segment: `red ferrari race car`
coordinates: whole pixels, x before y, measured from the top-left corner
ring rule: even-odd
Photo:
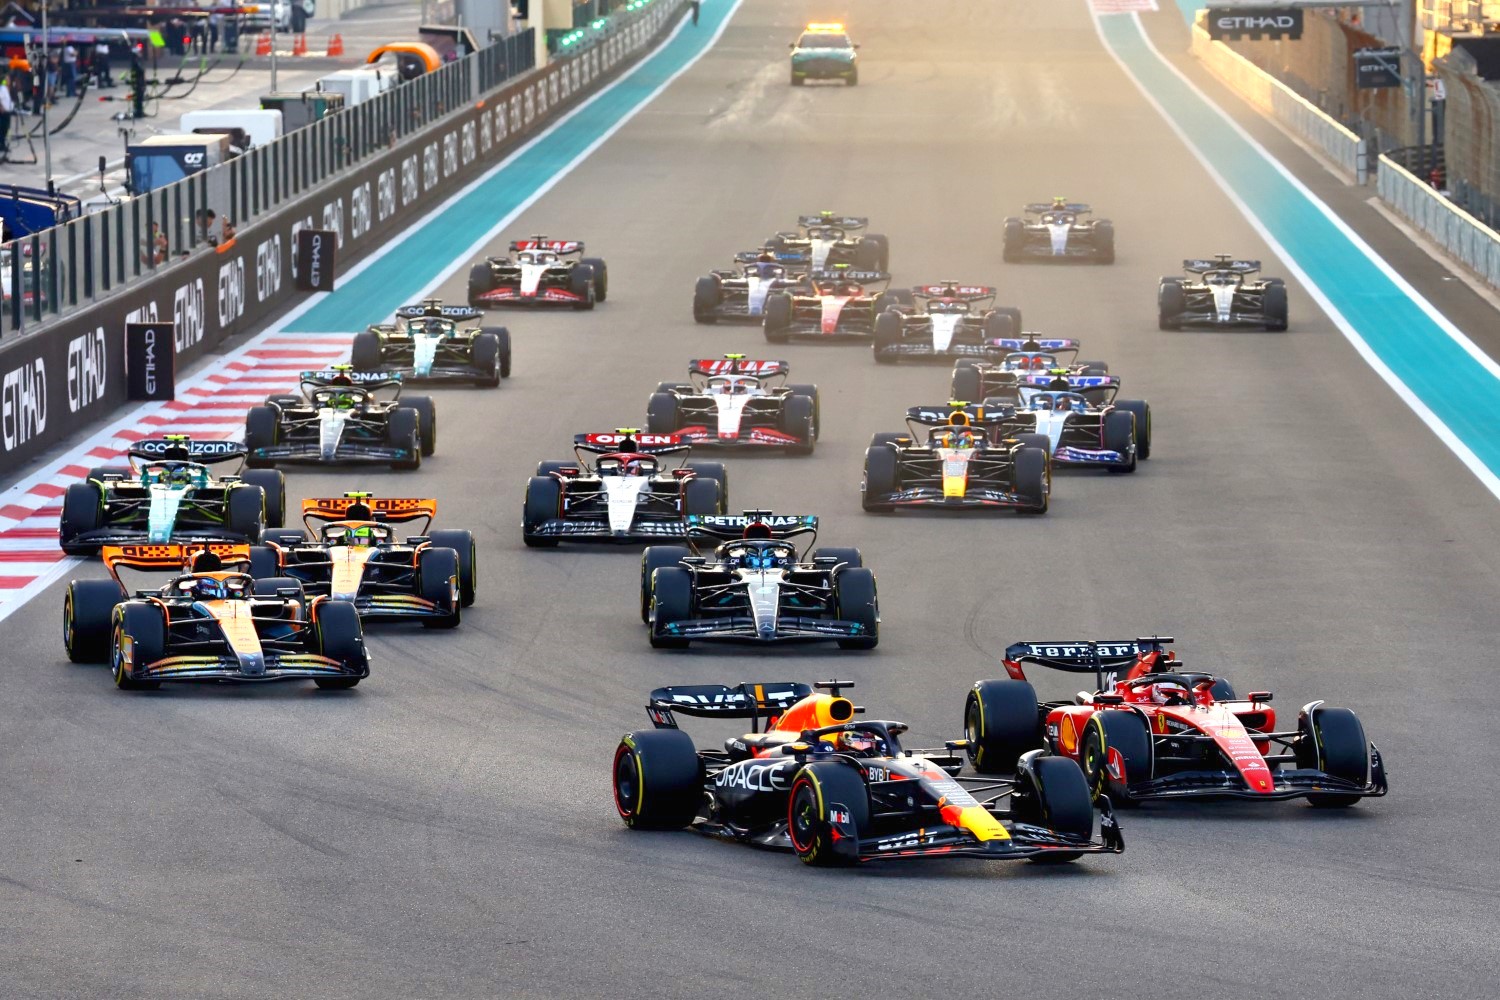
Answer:
[[[586,246],[580,241],[554,240],[538,235],[526,240],[511,241],[509,251],[515,257],[489,257],[471,268],[468,284],[468,305],[479,308],[513,305],[569,305],[578,310],[589,310],[607,298],[608,284],[607,265],[600,258],[567,259],[583,255]]]
[[[1364,797],[1385,796],[1388,786],[1381,755],[1352,711],[1315,701],[1300,708],[1295,728],[1278,732],[1270,691],[1253,691],[1239,699],[1227,679],[1188,670],[1167,647],[1174,639],[1158,636],[1126,641],[1019,642],[1007,648],[1003,661],[1010,679],[978,681],[967,697],[964,721],[974,768],[986,773],[1006,773],[1023,753],[1039,747],[1080,762],[1095,796],[1123,806],[1148,799],[1227,797],[1263,800],[1301,798],[1318,807],[1347,807]],[[1070,701],[1040,703],[1022,669],[1026,662],[1095,676],[1096,693],[1081,692]]]
[[[868,286],[888,283],[891,276],[883,271],[840,270],[811,272],[802,284],[790,290],[773,292],[767,296],[764,310],[763,331],[768,342],[782,344],[794,338],[823,339],[869,339],[874,335],[875,317],[890,306],[913,302],[908,289],[884,291],[872,296]]]

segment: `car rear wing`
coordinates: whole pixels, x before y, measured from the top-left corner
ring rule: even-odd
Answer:
[[[1150,636],[1129,640],[1079,640],[1052,642],[1042,641],[1024,641],[1009,645],[1004,654],[1004,665],[1011,678],[1025,680],[1022,664],[1031,663],[1070,673],[1095,673],[1097,690],[1102,691],[1107,688],[1106,677],[1115,677],[1148,656],[1155,654],[1168,654],[1166,647],[1176,640],[1166,636]]]
[[[1081,349],[1081,342],[1075,339],[1057,338],[1040,338],[1029,336],[1025,338],[1003,338],[990,341],[995,346],[1011,352],[1038,352],[1049,353],[1059,351],[1071,351],[1076,352]]]
[[[574,435],[574,450],[598,454],[625,452],[653,455],[668,454],[689,450],[690,446],[684,442],[679,433],[641,433],[633,429],[620,429],[609,433],[590,433]]]
[[[1235,259],[1227,255],[1216,255],[1213,260],[1199,259],[1189,259],[1183,261],[1183,269],[1186,273],[1201,274],[1211,271],[1232,271],[1243,274],[1255,273],[1261,269],[1261,260],[1245,260]]]
[[[999,293],[997,288],[986,286],[969,286],[952,283],[916,286],[911,289],[913,296],[919,298],[951,298],[966,301],[975,301],[994,297]]]
[[[516,252],[534,250],[549,250],[564,255],[581,254],[585,251],[585,245],[582,241],[560,240],[553,240],[541,235],[535,235],[528,239],[511,241],[509,245],[509,252]]]
[[[426,518],[429,522],[435,518],[437,511],[437,501],[433,499],[407,498],[378,498],[367,493],[349,492],[340,497],[324,498],[309,498],[302,501],[302,516],[305,524],[313,520],[325,522],[350,520],[349,510],[357,504],[362,505],[372,513],[370,519],[394,523],[401,523]]]
[[[658,688],[651,692],[648,699],[647,710],[655,728],[678,728],[673,713],[696,717],[726,719],[753,719],[758,732],[760,719],[768,719],[786,710],[814,692],[810,685],[797,682],[754,682],[731,687],[724,685],[681,685]]]
[[[416,305],[409,305],[398,308],[393,315],[398,319],[439,318],[454,320],[469,320],[483,318],[484,311],[468,306],[447,306],[437,299],[427,299]]]
[[[790,368],[789,362],[782,360],[761,360],[747,359],[739,355],[729,355],[722,359],[696,359],[689,362],[689,375],[719,376],[724,375],[748,375],[764,377],[789,374]]]
[[[108,572],[124,587],[118,573],[119,569],[166,570],[177,572],[192,572],[199,556],[212,555],[221,566],[240,566],[248,568],[250,561],[250,545],[243,543],[223,543],[206,542],[189,544],[167,543],[150,543],[101,546],[101,558]]]
[[[963,401],[951,401],[947,404],[937,404],[911,407],[906,412],[906,419],[909,424],[932,427],[949,425],[962,426],[988,427],[1000,424],[1014,416],[1014,408],[1009,406],[991,406]]]
[[[127,449],[127,457],[133,459],[190,461],[202,464],[212,464],[244,458],[249,452],[242,442],[215,440],[202,441],[191,439],[188,435],[169,434],[159,438],[147,438],[136,442]]]
[[[868,227],[870,220],[866,217],[820,215],[802,215],[798,217],[797,224],[800,228],[823,226],[835,227],[846,230],[861,230]]]
[[[319,370],[311,370],[300,372],[299,383],[321,388],[335,386],[345,382],[369,390],[373,390],[401,385],[402,379],[400,373],[385,371],[359,371],[343,368],[330,368]]]
[[[748,510],[740,515],[688,515],[685,519],[687,534],[690,539],[696,537],[726,541],[748,537],[765,537],[783,539],[818,531],[818,518],[811,515],[777,515],[767,510]]]
[[[1060,211],[1078,214],[1091,212],[1091,206],[1086,203],[1067,203],[1062,206],[1057,206],[1051,203],[1028,203],[1024,210],[1026,214],[1041,214],[1052,211]]]
[[[1116,375],[1084,375],[1065,371],[1043,373],[1029,374],[1020,380],[1021,384],[1033,388],[1080,391],[1112,389],[1118,392],[1123,380]]]

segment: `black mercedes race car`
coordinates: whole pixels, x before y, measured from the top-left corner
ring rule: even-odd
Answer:
[[[868,286],[889,283],[890,274],[880,271],[839,270],[811,272],[804,282],[788,290],[772,292],[767,298],[763,322],[763,332],[768,343],[784,344],[795,338],[814,340],[864,340],[873,336],[876,316],[891,306],[911,301],[909,291],[902,289],[871,295]]]
[[[1010,217],[1004,221],[1003,259],[1008,262],[1079,262],[1109,264],[1115,261],[1115,236],[1113,224],[1105,219],[1087,220],[1082,217],[1091,213],[1090,205],[1055,198],[1051,203],[1034,203],[1024,206],[1026,218]]]
[[[1001,339],[994,344],[1005,353],[995,362],[961,359],[956,362],[952,378],[952,398],[1019,405],[1021,401],[1020,387],[1024,384],[1036,384],[1034,379],[1043,375],[1050,384],[1052,373],[1061,372],[1069,376],[1108,376],[1108,365],[1102,361],[1075,361],[1081,346],[1079,340],[1058,338],[1040,338],[1030,333],[1025,339]]]
[[[785,385],[790,366],[786,361],[745,359],[743,355],[729,354],[723,360],[705,359],[691,361],[689,368],[690,383],[660,383],[648,403],[648,432],[655,434],[676,434],[695,447],[780,448],[794,454],[811,454],[818,435],[819,399],[817,385]]]
[[[792,539],[817,533],[817,517],[774,515],[768,511],[748,511],[739,516],[687,517],[688,546],[652,546],[643,553],[641,587],[642,616],[650,628],[650,642],[656,648],[681,648],[693,641],[764,643],[835,641],[843,649],[872,649],[878,644],[879,620],[875,575],[863,567],[858,549],[817,548],[802,557]],[[709,554],[697,552],[704,541],[714,544]]]
[[[402,377],[382,372],[359,372],[346,365],[336,365],[327,370],[302,372],[300,395],[275,395],[247,411],[245,437],[249,465],[260,467],[284,463],[342,464],[378,462],[399,470],[419,469],[422,457],[434,453],[437,435],[435,406],[430,396],[401,396]]]
[[[905,749],[899,739],[909,728],[901,722],[855,719],[862,711],[841,694],[853,684],[831,680],[811,685],[789,682],[671,686],[652,691],[647,709],[654,728],[625,734],[615,752],[612,769],[614,800],[620,818],[632,829],[691,829],[709,836],[764,848],[794,851],[806,865],[847,866],[875,860],[943,857],[1070,862],[1085,853],[1121,853],[1125,845],[1107,798],[1099,803],[1097,840],[1095,836],[1095,807],[1082,771],[1073,760],[1036,751],[1020,756],[1008,777],[962,775],[965,740],[950,740],[938,749]],[[725,740],[724,749],[699,749],[677,725],[677,715],[723,720],[749,719],[751,732]]]
[[[694,320],[701,324],[714,324],[720,321],[761,322],[767,298],[771,292],[793,289],[801,279],[775,260],[775,255],[768,249],[735,254],[736,268],[712,271],[709,275],[699,278],[695,287],[693,306]]]
[[[477,308],[511,305],[553,304],[568,305],[580,310],[589,310],[607,298],[608,276],[606,263],[600,258],[568,259],[583,254],[586,248],[582,242],[554,240],[538,235],[530,239],[510,242],[509,251],[515,257],[490,257],[471,268],[468,284],[468,303]]]
[[[799,216],[796,230],[778,232],[766,242],[765,249],[775,256],[777,262],[794,272],[825,271],[840,267],[864,271],[886,271],[889,266],[889,246],[887,237],[879,234],[861,234],[868,226],[869,218],[838,215],[825,211],[818,214]]]
[[[1221,328],[1260,328],[1272,332],[1286,331],[1288,324],[1288,301],[1285,282],[1280,278],[1249,279],[1260,271],[1260,261],[1235,259],[1229,255],[1217,255],[1211,260],[1199,259],[1183,261],[1186,278],[1162,277],[1158,290],[1159,329],[1179,330],[1185,327]]]
[[[466,382],[488,387],[499,387],[501,380],[511,375],[511,342],[507,327],[461,326],[461,322],[481,319],[483,311],[468,306],[443,306],[440,300],[430,298],[417,305],[397,309],[394,323],[373,325],[353,338],[350,363],[355,371],[399,374],[405,382]]]
[[[998,360],[1004,356],[1006,348],[998,346],[1021,331],[1021,312],[1015,307],[994,308],[996,289],[985,286],[970,286],[945,282],[910,289],[910,297],[917,304],[911,307],[901,304],[887,307],[876,316],[872,349],[877,363],[893,363],[904,360],[944,360],[956,358],[991,359]]]

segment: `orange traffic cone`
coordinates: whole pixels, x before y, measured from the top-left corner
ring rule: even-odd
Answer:
[[[331,37],[328,43],[326,55],[331,57],[336,56],[341,56],[345,54],[344,44],[342,39],[341,34],[335,33]]]
[[[307,46],[305,34],[298,34],[294,41],[292,51],[292,56],[305,56],[307,53]]]
[[[258,56],[269,56],[272,51],[271,35],[264,33],[257,36],[255,54]]]

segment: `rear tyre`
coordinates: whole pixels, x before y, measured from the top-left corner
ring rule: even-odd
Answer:
[[[718,484],[722,501],[727,505],[728,489],[728,475],[726,466],[720,462],[699,461],[686,463],[686,467],[692,470],[699,478],[715,480]]]
[[[723,513],[723,499],[719,485],[715,480],[703,478],[691,478],[684,484],[682,495],[682,507],[684,515],[713,516]]]
[[[1004,220],[1003,237],[1003,260],[1007,262],[1015,262],[1022,259],[1025,239],[1024,226],[1019,218],[1011,217]]]
[[[63,613],[63,634],[65,649],[72,663],[103,663],[109,660],[112,620],[115,607],[122,601],[124,596],[120,587],[113,580],[75,580],[70,582],[65,594]]]
[[[852,650],[868,650],[877,647],[879,639],[879,624],[878,601],[874,574],[868,568],[856,567],[841,570],[834,578],[833,583],[836,613],[840,620],[858,624],[860,634],[837,640],[838,648]]]
[[[597,299],[597,289],[592,268],[582,263],[578,263],[572,269],[569,276],[570,289],[578,298],[573,304],[574,310],[585,311],[592,310],[595,306]]]
[[[1041,716],[1035,689],[1028,681],[1007,679],[977,681],[966,697],[964,716],[965,736],[969,761],[977,772],[987,774],[1013,773],[1022,754],[1043,747]]]
[[[555,472],[565,469],[575,469],[579,466],[577,461],[557,460],[544,460],[538,463],[535,475],[549,477]]]
[[[357,371],[378,371],[381,366],[381,339],[374,331],[365,331],[355,335],[351,347],[351,367]]]
[[[433,399],[428,396],[413,396],[401,398],[400,407],[414,410],[418,415],[418,427],[421,440],[421,450],[424,457],[430,456],[435,452],[438,432],[436,408]]]
[[[983,335],[986,340],[991,342],[999,340],[1015,338],[1020,332],[1014,323],[1013,318],[1008,312],[996,310],[986,314],[983,321]]]
[[[601,303],[607,300],[608,292],[608,271],[606,262],[600,258],[583,258],[579,263],[589,266],[593,273],[593,282],[595,287],[596,301]]]
[[[1086,842],[1092,839],[1094,823],[1094,807],[1086,778],[1077,763],[1068,757],[1048,756],[1039,752],[1020,761],[1016,787],[1011,803],[1012,816],[1016,821],[1049,829],[1058,834]],[[1030,858],[1034,863],[1045,864],[1069,863],[1080,857],[1082,852],[1052,851]]]
[[[818,388],[815,384],[788,384],[792,395],[804,396],[810,398],[813,402],[814,413],[813,418],[813,436],[815,440],[819,435],[821,430],[821,413],[820,396]]]
[[[897,491],[898,485],[898,457],[894,448],[884,444],[876,444],[866,450],[864,476],[862,488],[862,506],[865,511],[881,513],[893,511],[894,507],[887,498]]]
[[[1096,712],[1086,725],[1080,753],[1080,764],[1087,779],[1092,797],[1097,801],[1107,795],[1114,805],[1127,806],[1135,804],[1129,793],[1129,786],[1151,778],[1153,770],[1153,744],[1146,721],[1134,711],[1108,709]],[[1117,778],[1109,769],[1110,751],[1117,751],[1121,764],[1121,776]]]
[[[880,244],[866,236],[860,238],[855,249],[855,261],[857,269],[865,271],[879,271],[884,270],[881,266],[881,256],[882,248]]]
[[[870,826],[868,790],[858,772],[849,765],[832,762],[807,764],[795,775],[788,801],[788,833],[797,856],[805,864],[820,867],[843,867],[857,863],[857,857],[837,852],[837,844],[852,834],[856,844]],[[839,813],[836,824],[834,813]]]
[[[874,358],[877,363],[888,364],[895,363],[898,359],[893,350],[902,342],[903,320],[901,314],[894,312],[882,312],[877,315],[874,324],[874,335],[872,347]]]
[[[872,242],[879,247],[878,270],[883,271],[889,271],[889,242],[888,237],[882,234],[867,234],[864,239]]]
[[[392,460],[390,464],[391,468],[397,470],[415,470],[420,468],[423,455],[423,441],[420,431],[420,417],[416,410],[403,406],[392,411],[388,419],[387,430],[388,443],[403,450],[405,457]]]
[[[652,394],[648,401],[647,424],[647,432],[655,434],[665,434],[675,432],[678,427],[678,398],[670,393],[658,392]]]
[[[812,551],[810,558],[815,561],[824,558],[831,558],[836,560],[840,563],[846,564],[845,568],[863,568],[862,553],[858,548],[848,547],[821,547]]]
[[[487,262],[482,262],[471,267],[468,280],[468,304],[472,307],[481,308],[485,305],[478,297],[493,290],[494,284],[491,270]]]
[[[263,536],[261,545],[250,546],[249,572],[256,581],[281,577],[282,568],[276,551],[266,544],[267,539]]]
[[[277,597],[280,590],[296,590],[296,595],[293,599],[297,601],[300,609],[307,609],[307,601],[305,591],[301,581],[288,577],[273,577],[257,578],[253,585],[253,594],[258,597]]]
[[[765,338],[769,343],[782,344],[789,342],[793,315],[793,300],[791,295],[786,293],[773,293],[767,296],[764,309],[763,330]]]
[[[477,584],[477,549],[472,532],[465,529],[441,529],[428,532],[431,547],[452,549],[458,555],[458,572],[461,606],[466,607],[472,606],[475,600]]]
[[[952,399],[967,402],[977,402],[983,399],[982,375],[977,368],[969,366],[955,368],[952,379]]]
[[[1263,300],[1263,308],[1265,319],[1265,330],[1272,332],[1282,332],[1288,328],[1288,302],[1286,286],[1280,283],[1269,285],[1265,290]]]
[[[1127,465],[1109,467],[1110,473],[1133,473],[1136,469],[1138,454],[1132,449],[1135,442],[1135,419],[1134,414],[1122,409],[1115,409],[1105,415],[1103,434],[1105,448],[1130,457]]]
[[[422,623],[426,628],[448,629],[459,625],[461,616],[461,595],[456,586],[459,578],[459,554],[450,548],[427,547],[419,552],[417,562],[419,596],[434,603],[439,613],[436,617],[423,617]]]
[[[641,590],[640,611],[642,622],[649,624],[650,618],[653,576],[656,570],[678,566],[683,558],[691,556],[692,550],[686,546],[648,546],[642,553],[640,586]]]
[[[704,798],[702,763],[689,735],[677,729],[634,731],[622,739],[615,753],[613,769],[613,787],[615,804],[623,822],[633,830],[681,830],[693,821]]]
[[[1169,331],[1181,330],[1182,325],[1182,315],[1186,307],[1185,295],[1180,278],[1163,278],[1158,288],[1158,326],[1160,330]]]
[[[345,601],[326,600],[318,602],[314,617],[316,652],[344,664],[347,669],[360,673],[369,673],[368,653],[363,641],[362,625],[354,605]],[[317,687],[324,689],[347,689],[355,687],[362,678],[357,677],[316,678]]]
[[[1045,448],[1031,447],[1021,447],[1015,455],[1015,489],[1031,506],[1019,509],[1024,513],[1045,514],[1049,506],[1050,459]]]
[[[1135,418],[1135,434],[1137,457],[1142,460],[1149,460],[1151,452],[1151,416],[1149,403],[1138,400],[1115,401],[1116,408],[1132,413]]]
[[[242,537],[251,545],[259,542],[265,523],[265,514],[267,502],[265,491],[257,485],[236,485],[228,489],[225,527],[230,533]]]
[[[105,476],[116,476],[127,481],[134,478],[134,472],[128,467],[119,467],[105,466],[92,468],[85,478],[89,480],[103,480]]]
[[[816,408],[814,399],[808,396],[792,395],[785,399],[781,416],[782,431],[798,439],[802,443],[789,446],[787,450],[790,454],[803,455],[812,454],[815,448],[816,434],[815,412]]]
[[[259,405],[249,409],[246,414],[245,444],[249,454],[246,459],[246,465],[250,468],[274,466],[274,459],[259,458],[255,454],[257,450],[274,446],[279,436],[280,416],[277,408],[267,405]]]
[[[103,496],[99,485],[94,482],[87,481],[69,484],[65,492],[59,528],[59,543],[63,551],[70,555],[95,555],[99,550],[99,545],[74,541],[81,535],[98,529],[103,526]]]
[[[722,300],[722,287],[721,280],[716,274],[698,278],[695,287],[693,303],[693,317],[696,322],[702,324],[715,324],[717,320],[717,310]]]
[[[1371,762],[1368,743],[1361,724],[1353,712],[1347,709],[1318,706],[1310,715],[1305,713],[1299,716],[1298,725],[1300,736],[1295,745],[1297,767],[1319,769],[1332,776],[1364,786],[1370,782]],[[1346,794],[1318,794],[1308,796],[1309,805],[1319,808],[1346,808],[1356,803],[1361,796]]]
[[[685,648],[689,641],[671,633],[670,627],[690,619],[692,607],[692,577],[687,569],[679,567],[667,567],[656,570],[652,578],[650,643],[655,648]]]
[[[476,335],[473,339],[471,347],[471,363],[476,370],[488,373],[476,379],[476,384],[488,388],[494,388],[500,385],[502,377],[500,347],[499,339],[492,333],[486,332]]]
[[[1095,263],[1103,265],[1113,264],[1115,260],[1115,236],[1113,224],[1106,220],[1101,220],[1095,223],[1094,230]]]
[[[523,541],[527,547],[556,547],[559,543],[558,537],[536,534],[546,523],[560,517],[562,497],[562,483],[550,476],[531,477],[528,482],[523,505]]]
[[[127,603],[116,606],[113,618],[114,625],[111,658],[115,685],[122,690],[151,690],[160,687],[160,682],[137,679],[134,674],[146,666],[163,658],[166,650],[166,623],[162,610],[156,605],[144,603]],[[127,639],[130,653],[128,659],[125,654]]]
[[[286,490],[284,474],[280,470],[252,469],[242,473],[242,480],[251,485],[261,487],[265,495],[265,526],[279,528],[284,525],[286,504]]]

